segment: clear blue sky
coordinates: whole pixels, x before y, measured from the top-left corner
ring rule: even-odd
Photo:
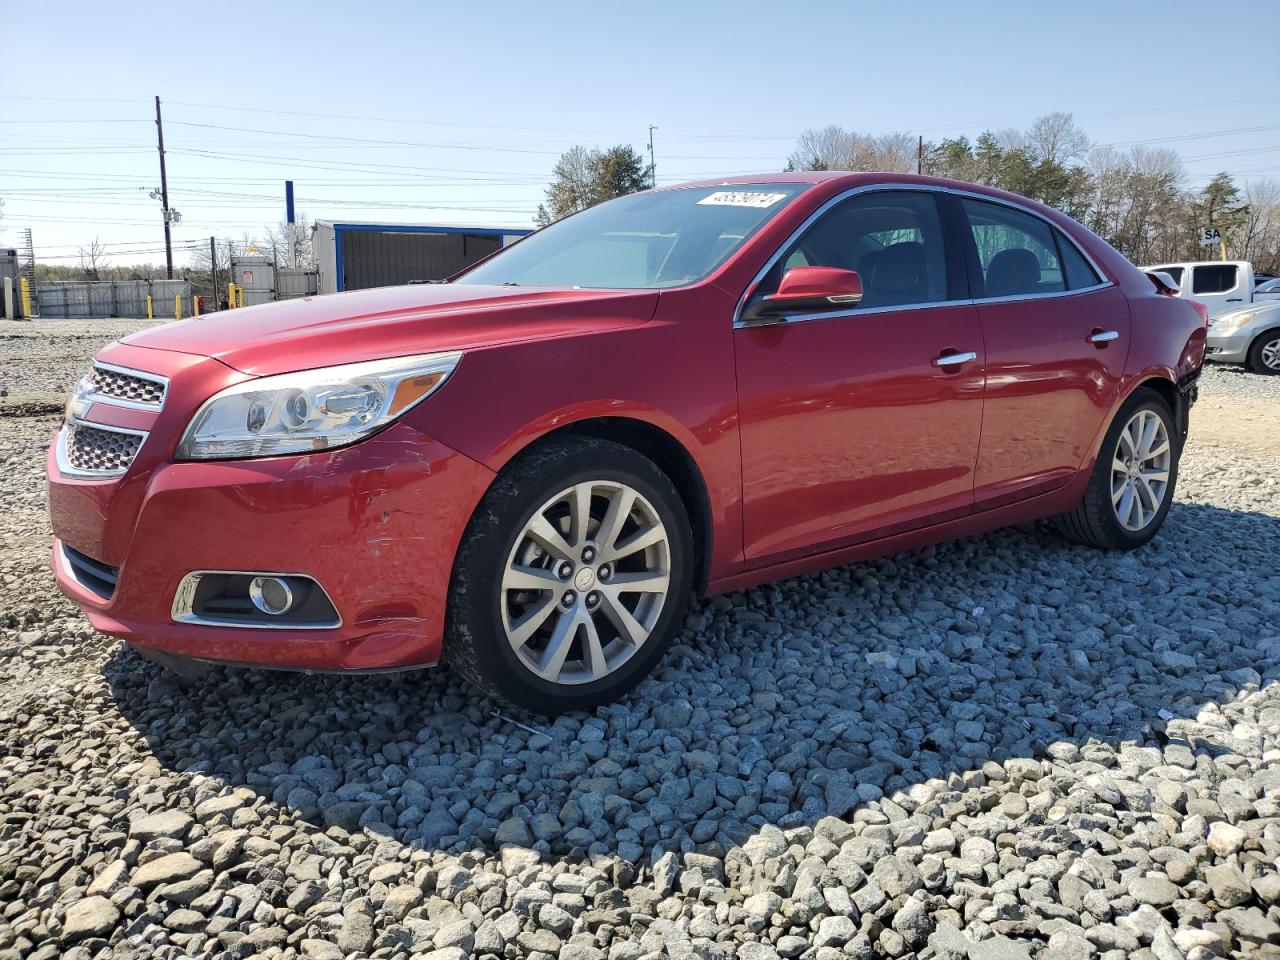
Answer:
[[[1280,176],[1280,58],[1275,55],[1275,2],[1193,3],[1080,2],[1049,7],[1028,3],[696,2],[615,5],[598,2],[299,2],[286,4],[70,3],[5,4],[6,96],[0,96],[0,241],[11,245],[24,225],[34,230],[38,257],[70,256],[96,236],[131,260],[161,261],[159,207],[145,192],[158,184],[152,96],[163,98],[172,205],[184,215],[174,234],[178,245],[255,233],[283,218],[282,180],[295,180],[299,209],[315,219],[528,224],[558,153],[576,144],[644,146],[653,123],[659,182],[781,168],[799,130],[833,123],[868,132],[907,131],[930,139],[1023,125],[1055,109],[1072,113],[1095,142],[1123,144],[1164,138],[1184,156],[1189,187],[1225,168],[1245,179]]]

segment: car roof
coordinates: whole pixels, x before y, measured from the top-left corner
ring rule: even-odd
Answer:
[[[755,185],[771,183],[794,183],[812,186],[831,185],[847,189],[860,186],[901,184],[958,190],[969,193],[983,194],[1038,210],[1045,209],[1043,204],[1029,198],[984,185],[944,178],[889,171],[856,172],[846,171],[795,171],[791,172],[768,172],[706,179],[658,187],[658,191],[740,185]]]

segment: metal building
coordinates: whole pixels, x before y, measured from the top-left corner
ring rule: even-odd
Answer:
[[[272,261],[260,253],[253,252],[233,257],[231,263],[231,277],[236,284],[243,289],[243,302],[245,307],[275,301],[276,270]]]
[[[325,293],[445,278],[532,231],[522,227],[483,227],[421,224],[351,223],[316,221],[313,236],[313,250],[319,269],[319,293]]]

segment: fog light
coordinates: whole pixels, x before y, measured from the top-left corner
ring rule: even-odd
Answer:
[[[249,596],[254,606],[263,613],[273,616],[279,616],[289,611],[293,603],[293,593],[288,583],[283,579],[277,577],[259,576],[252,579],[249,586]]]

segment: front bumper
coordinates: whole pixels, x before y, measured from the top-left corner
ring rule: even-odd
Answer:
[[[94,627],[137,646],[187,658],[307,670],[380,670],[426,665],[439,661],[448,588],[454,555],[471,513],[492,479],[492,471],[404,424],[396,424],[376,436],[348,448],[306,455],[224,462],[160,462],[142,475],[127,474],[116,480],[87,480],[63,475],[51,446],[47,466],[50,513],[55,535],[52,563],[60,589],[80,606]],[[312,577],[325,589],[340,614],[340,625],[331,629],[250,628],[174,622],[173,597],[184,575],[197,570],[294,572]],[[63,543],[103,565],[117,577],[112,590],[78,575],[62,549]]]
[[[1218,362],[1243,363],[1247,361],[1248,352],[1253,336],[1249,331],[1243,328],[1228,335],[1215,335],[1212,328],[1208,331],[1206,342],[1206,359]]]

